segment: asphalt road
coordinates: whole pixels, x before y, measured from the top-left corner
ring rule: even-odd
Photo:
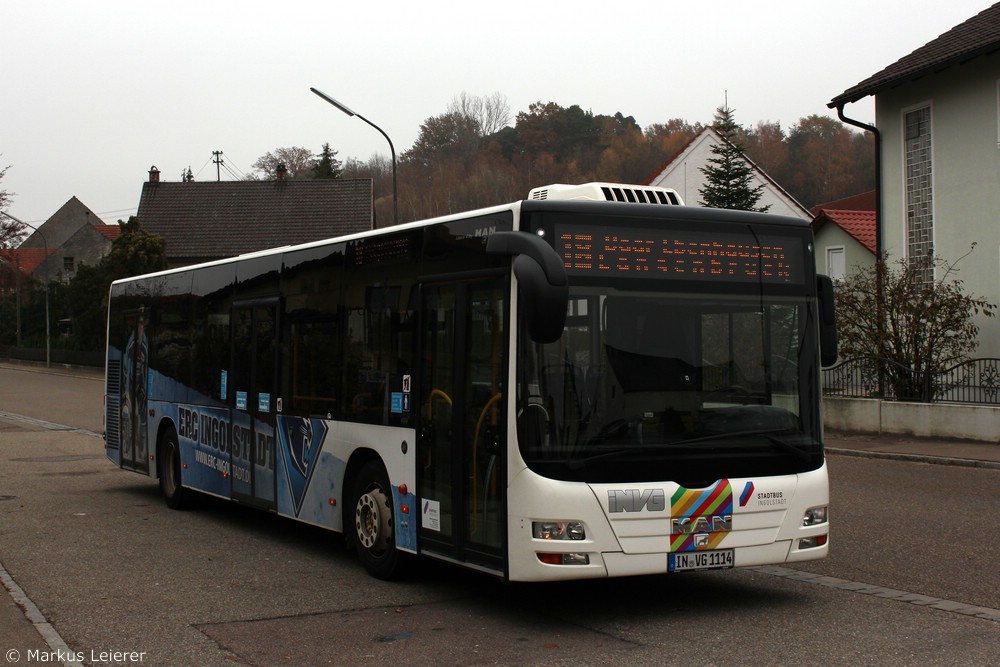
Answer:
[[[0,602],[0,664],[52,663],[107,665],[496,665],[785,665],[1000,665],[1000,538],[1000,471],[832,455],[832,556],[800,566],[557,584],[511,585],[427,561],[406,582],[388,583],[368,578],[338,536],[213,500],[185,513],[166,509],[152,480],[116,468],[102,456],[102,379],[73,377],[0,367],[0,570],[38,613],[32,626],[18,606],[17,596]]]

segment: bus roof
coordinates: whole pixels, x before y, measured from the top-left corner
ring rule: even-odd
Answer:
[[[534,211],[547,206],[558,201],[560,207],[581,212],[596,206],[625,210],[643,217],[650,217],[667,214],[670,218],[698,220],[705,219],[739,222],[764,222],[807,227],[807,221],[780,215],[714,209],[686,206],[674,190],[668,188],[599,182],[592,182],[578,185],[556,184],[533,188],[525,200],[457,213],[293,245],[278,246],[240,255],[133,276],[112,281],[114,285],[206,267],[215,266],[297,250],[353,241],[375,236],[425,227],[474,216],[509,211],[519,212],[524,204]]]

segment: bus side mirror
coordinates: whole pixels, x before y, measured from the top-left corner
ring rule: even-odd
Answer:
[[[565,325],[568,300],[568,281],[562,259],[555,250],[536,235],[519,232],[495,232],[488,237],[486,248],[487,253],[514,256],[513,270],[521,289],[519,293],[523,301],[527,330],[532,340],[541,343],[550,343],[560,339]]]
[[[821,365],[827,367],[835,364],[838,357],[838,344],[836,326],[833,282],[829,276],[817,275],[817,282],[818,306],[819,311],[820,355]]]

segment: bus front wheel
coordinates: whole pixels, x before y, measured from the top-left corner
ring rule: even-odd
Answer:
[[[394,514],[392,493],[385,470],[379,461],[371,460],[363,465],[356,479],[354,498],[353,539],[360,561],[368,573],[380,579],[393,579],[399,574],[401,555],[396,549],[394,530]]]
[[[177,435],[173,429],[168,429],[165,433],[159,449],[159,487],[167,505],[172,509],[184,509],[187,505],[187,493],[182,486],[181,460]]]

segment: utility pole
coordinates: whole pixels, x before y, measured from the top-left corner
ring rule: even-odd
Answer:
[[[213,161],[217,167],[217,181],[221,181],[220,165],[223,163],[222,158],[222,151],[213,151]]]

